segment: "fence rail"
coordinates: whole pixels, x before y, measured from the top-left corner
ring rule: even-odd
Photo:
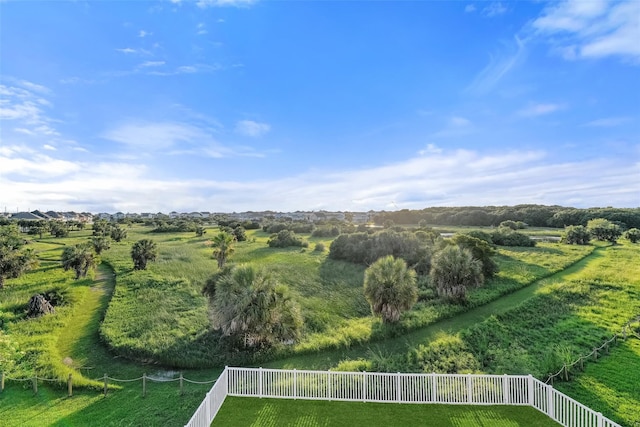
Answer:
[[[315,400],[334,400],[368,402],[423,403],[481,405],[509,405],[532,406],[566,427],[620,427],[619,425],[576,401],[530,375],[484,375],[384,373],[315,371],[226,367],[216,383],[196,411],[186,427],[208,427],[214,419],[226,396]]]

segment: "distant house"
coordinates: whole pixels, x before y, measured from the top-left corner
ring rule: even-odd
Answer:
[[[12,215],[11,215],[10,219],[15,220],[31,220],[35,221],[39,220],[43,220],[44,218],[34,214],[31,212],[19,212]]]
[[[64,219],[62,215],[60,213],[53,211],[47,211],[46,214],[48,217],[54,220],[62,220]]]

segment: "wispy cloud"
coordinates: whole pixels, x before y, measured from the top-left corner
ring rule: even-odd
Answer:
[[[472,121],[464,117],[458,116],[452,116],[447,118],[445,122],[443,127],[439,130],[428,136],[431,138],[444,138],[457,137],[470,134],[475,131]]]
[[[593,58],[616,56],[640,63],[640,6],[640,2],[636,1],[614,2],[603,0],[567,0],[559,3],[554,3],[546,8],[541,17],[532,22],[532,27],[540,36],[547,37],[554,50],[561,53],[566,59]]]
[[[516,35],[512,41],[503,44],[503,51],[490,56],[489,64],[478,74],[470,85],[466,89],[467,92],[475,94],[485,94],[489,92],[509,73],[516,67],[523,62],[526,55],[525,43]]]
[[[616,127],[627,123],[631,121],[631,117],[609,117],[607,118],[603,118],[594,120],[589,122],[585,124],[585,126],[600,127]]]
[[[482,12],[485,16],[492,17],[504,14],[508,10],[507,8],[502,2],[498,1],[494,1],[484,8]]]
[[[228,7],[226,6],[235,7],[246,7],[251,5],[257,2],[257,0],[198,0],[196,3],[197,6],[201,8],[214,7]]]
[[[238,211],[272,209],[280,211],[303,209],[354,210],[387,209],[392,201],[399,208],[418,209],[426,206],[491,205],[527,203],[555,204],[580,207],[612,205],[624,207],[634,203],[640,190],[640,181],[629,182],[628,177],[640,174],[640,164],[603,159],[557,163],[541,151],[513,151],[495,154],[466,150],[440,151],[436,149],[425,155],[378,167],[339,171],[311,171],[278,179],[234,180],[219,180],[197,177],[178,179],[156,179],[149,165],[125,162],[86,164],[81,162],[73,163],[50,157],[33,159],[28,152],[0,150],[0,168],[12,171],[4,176],[7,191],[3,193],[4,198],[16,204],[68,210],[75,209],[113,212],[119,210],[130,212],[215,209],[222,211]],[[31,177],[44,175],[50,179],[33,181]]]
[[[147,61],[138,65],[138,68],[157,67],[165,65],[165,61]]]
[[[258,137],[262,136],[270,131],[271,127],[268,123],[262,123],[250,120],[241,120],[236,123],[236,132],[242,135],[253,137]]]
[[[470,13],[475,11],[476,10],[476,6],[473,4],[467,4],[465,7],[464,11],[467,13]]]
[[[419,151],[418,154],[423,155],[435,154],[439,154],[443,152],[443,150],[436,145],[434,144],[429,143],[425,148],[425,149]]]
[[[101,137],[107,140],[119,143],[130,149],[129,153],[135,157],[146,157],[158,155],[202,155],[215,158],[230,157],[261,157],[265,155],[250,147],[242,146],[230,146],[219,142],[210,127],[196,124],[176,121],[129,121],[115,126],[104,132]]]
[[[140,30],[138,34],[138,37],[143,38],[152,35],[153,33],[145,31],[146,30]]]
[[[60,135],[53,125],[58,121],[48,115],[47,110],[52,107],[52,103],[42,96],[52,94],[49,88],[24,80],[16,80],[17,86],[11,86],[0,84],[0,121],[11,122],[14,127],[14,131],[20,134],[34,136],[39,135],[56,136]]]
[[[206,25],[203,23],[199,23],[196,27],[196,34],[199,35],[205,35],[209,32],[206,29]]]
[[[129,55],[151,55],[151,52],[147,50],[143,49],[136,49],[128,47],[124,48],[116,48],[115,50],[122,53]]]
[[[561,110],[565,108],[565,106],[560,104],[546,103],[533,103],[522,109],[517,112],[517,115],[524,117],[536,117],[553,113],[557,111]]]

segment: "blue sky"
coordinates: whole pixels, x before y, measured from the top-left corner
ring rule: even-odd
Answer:
[[[0,207],[9,211],[43,209],[107,212],[294,210],[374,210],[419,209],[430,206],[508,205],[534,203],[581,207],[599,206],[640,207],[640,3],[587,0],[555,2],[377,1],[252,1],[244,0],[156,1],[0,1]]]

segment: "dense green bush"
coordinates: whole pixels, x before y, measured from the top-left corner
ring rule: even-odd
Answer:
[[[562,242],[567,244],[588,245],[591,238],[591,235],[585,227],[581,225],[575,226],[569,226],[565,228],[565,232],[562,238]]]
[[[531,247],[535,246],[536,242],[526,235],[522,233],[514,231],[508,228],[501,227],[491,233],[491,239],[494,244],[501,246],[524,247]]]
[[[308,247],[308,242],[296,236],[294,232],[286,229],[284,229],[277,233],[272,234],[269,239],[267,243],[270,247],[278,247],[280,248],[293,246],[304,247]]]
[[[624,233],[624,237],[632,243],[636,243],[640,241],[640,229],[634,228],[628,230]]]
[[[426,242],[420,241],[413,232],[403,232],[399,233],[391,230],[386,230],[371,234],[365,233],[341,234],[331,243],[329,257],[338,260],[343,260],[364,265],[370,265],[378,259],[388,255],[404,259],[410,267],[415,268],[418,274],[427,274],[430,263],[430,251]]]

